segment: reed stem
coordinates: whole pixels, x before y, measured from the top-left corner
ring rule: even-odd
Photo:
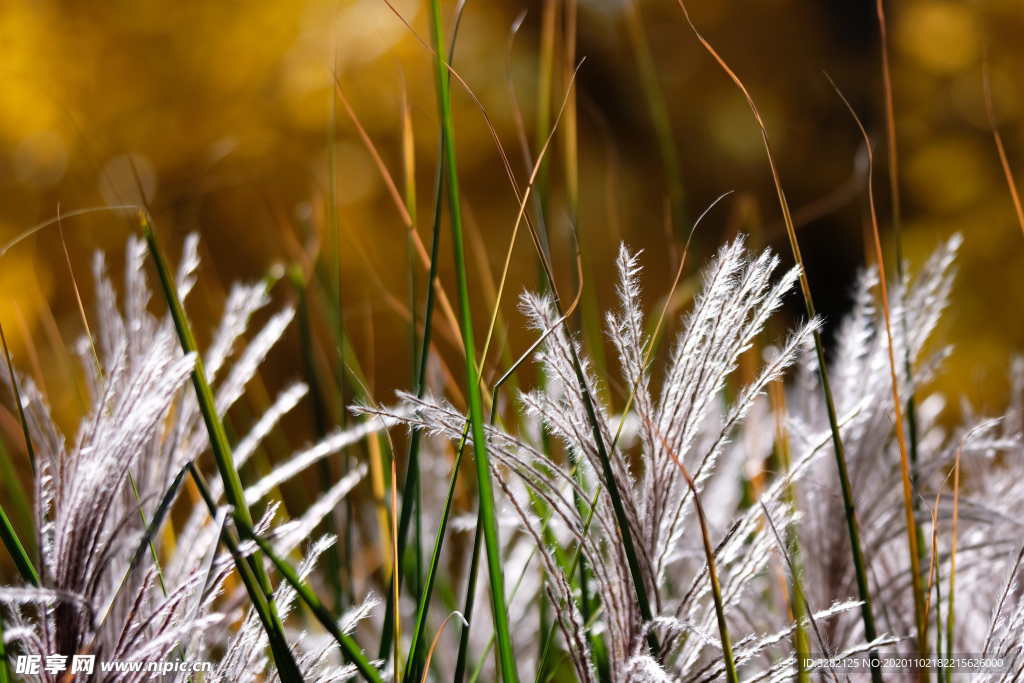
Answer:
[[[144,235],[155,262],[165,296],[183,351],[197,354],[192,376],[198,403],[207,428],[211,449],[223,482],[227,502],[233,506],[232,516],[240,528],[252,528],[252,521],[238,473],[234,465],[230,447],[221,419],[216,409],[213,394],[207,380],[203,363],[189,322],[180,301],[172,273],[159,245],[151,218],[145,209],[139,209],[139,218]],[[238,567],[254,605],[265,605],[265,610],[260,615],[269,636],[275,660],[283,682],[294,683],[302,682],[302,677],[285,637],[283,628],[274,603],[273,593],[260,553],[256,551],[247,561],[255,581],[250,584],[242,567]],[[198,473],[193,467],[194,476]]]
[[[461,312],[470,421],[477,472],[479,498],[491,588],[492,603],[502,675],[504,683],[518,683],[518,672],[508,624],[503,617],[505,610],[504,583],[496,514],[485,436],[482,399],[476,365],[476,359],[463,238],[454,127],[448,83],[449,77],[447,64],[444,58],[444,35],[443,22],[439,0],[430,0],[440,115],[444,131],[450,217],[454,245],[455,265]]]
[[[860,541],[852,490],[834,403],[827,372],[825,355],[819,331],[815,329],[813,335],[818,369],[823,391],[840,481],[845,513],[861,607],[865,638],[869,643],[877,638],[867,579],[866,566]],[[800,283],[808,319],[814,319],[816,314],[807,277],[799,247],[792,217],[781,183],[766,129],[754,102],[742,82],[698,31],[692,22],[682,0],[678,0],[685,17],[700,41],[743,93],[760,127],[795,262],[800,268]],[[872,683],[882,683],[882,678],[877,651],[871,650],[870,655],[873,664],[871,669]]]
[[[797,679],[799,683],[810,683],[810,674],[803,663],[804,657],[810,655],[810,644],[809,635],[803,622],[807,614],[806,600],[801,576],[802,568],[798,528],[796,522],[791,522],[786,529],[786,544],[791,550],[790,567],[791,565],[790,602],[795,625],[793,638],[794,648],[797,655]],[[782,380],[771,382],[769,389],[769,397],[775,417],[775,440],[777,453],[782,465],[784,476],[789,477],[791,468],[791,455],[787,424],[787,414],[785,398],[785,391]],[[785,500],[795,513],[797,509],[796,488],[791,480],[785,488]]]
[[[873,155],[870,148],[870,141],[865,129],[849,103],[837,88],[838,93],[852,114],[868,146],[868,188],[869,206],[875,242],[890,367],[895,416],[895,426],[901,461],[903,490],[912,578],[911,582],[914,598],[918,652],[923,660],[927,659],[929,648],[927,642],[928,621],[927,617],[928,609],[923,588],[919,553],[921,546],[914,510],[914,494],[910,467],[905,440],[895,361],[886,278],[873,192]],[[928,679],[928,668],[920,668],[919,679],[923,681]]]
[[[879,18],[886,111],[887,145],[892,213],[892,222],[898,283],[902,286],[905,278],[902,233],[901,199],[898,178],[898,162],[893,93],[889,61],[887,23],[882,0],[876,0],[876,12]],[[910,480],[915,489],[918,481],[918,432],[916,416],[916,397],[913,385],[912,365],[909,344],[904,345],[903,369],[909,394],[906,400],[906,414],[908,431]],[[919,521],[920,500],[915,496],[912,503],[918,568],[922,565],[926,552],[923,530]],[[901,322],[904,339],[909,339],[906,313]],[[927,614],[918,615],[919,624],[927,628]],[[920,652],[927,654],[926,632],[922,632],[923,641]],[[905,298],[905,289],[901,286],[900,290]]]
[[[1,505],[0,508],[0,536],[22,578],[26,583],[36,587],[40,586],[39,577],[28,554],[25,550],[15,531]]]

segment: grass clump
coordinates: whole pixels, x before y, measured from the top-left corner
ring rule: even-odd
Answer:
[[[893,99],[884,11],[879,1],[896,268],[888,264],[875,204],[872,138],[857,119],[866,148],[867,215],[875,263],[857,275],[852,304],[828,349],[769,131],[743,80],[698,32],[696,37],[746,99],[761,134],[793,265],[760,243],[763,233],[749,195],[741,213],[751,237],[732,229],[709,260],[677,259],[676,234],[690,228],[686,186],[669,99],[636,1],[627,6],[625,22],[667,189],[665,249],[677,277],[667,293],[645,277],[661,315],[648,311],[640,267],[663,255],[616,239],[614,258],[603,253],[587,209],[586,112],[599,109],[581,93],[577,2],[543,0],[533,141],[518,107],[510,37],[505,67],[527,180],[522,184],[490,115],[452,62],[464,4],[447,25],[440,0],[429,0],[429,41],[419,40],[435,85],[437,152],[431,212],[418,205],[416,119],[422,112],[402,74],[401,187],[392,179],[386,142],[375,143],[357,115],[359,101],[333,68],[324,209],[288,259],[290,288],[276,287],[282,273],[229,289],[209,344],[199,345],[186,306],[199,278],[198,236],[186,237],[177,271],[171,268],[148,209],[125,203],[107,209],[137,213],[143,239],[129,238],[120,289],[97,251],[92,305],[74,291],[85,334],[76,345],[86,410],[73,436],[65,436],[41,381],[19,371],[0,329],[7,364],[8,436],[23,440],[32,491],[0,508],[0,535],[19,577],[0,589],[0,683],[17,679],[9,663],[22,654],[92,654],[107,660],[209,659],[213,671],[167,677],[176,681],[368,683],[534,679],[535,683],[756,683],[843,677],[827,657],[931,654],[983,653],[1009,662],[1005,670],[980,672],[979,681],[1014,681],[1024,675],[1024,578],[1017,520],[1024,511],[1019,481],[1024,433],[1024,362],[1015,363],[1008,410],[992,420],[966,405],[957,421],[930,382],[953,351],[940,345],[963,237],[939,239],[931,257],[916,270],[904,263]],[[408,298],[394,296],[343,219],[336,110],[339,99],[402,222]],[[495,218],[472,222],[460,114],[463,102],[479,111],[497,150],[517,209],[499,281],[486,264]],[[401,322],[409,358],[377,357],[371,312],[363,346],[354,332],[348,249],[359,256]],[[375,397],[374,373],[383,363],[408,369],[408,392]],[[948,682],[955,670],[907,667],[886,672],[875,662],[863,675]],[[309,397],[311,442],[296,450],[287,416]],[[996,122],[985,73],[986,98],[996,149],[1022,224],[1009,158]],[[482,272],[489,325],[480,348],[473,260]],[[520,272],[530,273],[516,316],[501,302]],[[18,461],[0,451],[5,489],[17,493]],[[267,361],[295,322],[298,354]],[[260,372],[275,363],[270,376],[301,376],[270,397]],[[802,313],[780,334],[786,298],[802,299]],[[422,216],[432,216],[429,252],[419,234]],[[153,266],[163,295],[155,302],[146,278]],[[275,296],[297,301],[265,313]],[[142,681],[149,673],[96,679]],[[523,231],[534,250],[515,250]],[[37,682],[67,681],[46,672]]]

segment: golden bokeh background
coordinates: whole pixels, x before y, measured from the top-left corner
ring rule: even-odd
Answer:
[[[415,143],[418,231],[429,248],[438,143],[438,120],[430,54],[384,0],[193,0],[85,3],[51,0],[7,0],[0,8],[0,241],[5,242],[58,213],[139,201],[144,194],[174,260],[188,231],[202,234],[200,287],[189,306],[200,339],[208,339],[231,281],[259,279],[275,266],[303,261],[327,232],[332,68],[350,103],[401,187],[402,93],[408,97]],[[986,116],[982,84],[982,57],[987,49],[994,105],[1011,166],[1024,178],[1024,3],[1014,0],[887,0],[906,257],[918,266],[941,240],[957,230],[966,236],[952,306],[936,342],[957,347],[934,381],[948,398],[947,419],[958,420],[961,396],[988,413],[1007,403],[1009,359],[1024,343],[1024,244]],[[769,244],[791,262],[760,133],[740,92],[699,43],[674,0],[579,0],[576,57],[585,57],[577,79],[581,235],[587,256],[588,288],[599,308],[615,301],[610,268],[620,239],[642,250],[648,305],[667,292],[681,245],[679,224],[667,227],[669,187],[638,60],[646,44],[667,107],[691,219],[723,192],[733,191],[701,225],[695,240],[696,264],[735,230],[752,231],[752,244]],[[875,187],[890,273],[893,255],[879,28],[873,2],[820,3],[807,0],[692,0],[687,6],[696,25],[749,88],[766,121],[790,204],[807,221],[799,233],[816,302],[832,325],[848,309],[855,271],[865,263],[864,153],[857,128],[823,72],[830,74],[862,118],[875,146]],[[354,349],[378,400],[390,401],[395,388],[410,388],[408,325],[400,309],[409,299],[406,229],[370,154],[339,104],[336,143],[343,302]],[[84,331],[57,228],[51,225],[0,257],[0,316],[18,368],[41,378],[60,421],[72,434],[83,409],[67,350]],[[528,181],[508,85],[511,77],[531,148],[535,149],[542,2],[467,0],[453,65],[481,102],[522,186]],[[459,173],[463,184],[478,338],[485,335],[489,281],[499,279],[518,207],[493,138],[475,101],[453,84]],[[134,226],[131,212],[96,212],[63,219],[63,232],[87,310],[92,299],[91,254],[106,249],[117,280],[125,239]],[[559,281],[572,288],[571,241],[564,179],[564,145],[555,142],[550,156],[548,225]],[[508,348],[517,356],[533,341],[515,310],[514,296],[537,285],[537,265],[527,238],[519,238],[503,303]],[[273,388],[302,373],[298,333],[292,329],[263,374]],[[394,0],[393,6],[424,39],[430,34],[424,0]],[[445,228],[441,252],[442,281],[454,292],[450,236]],[[18,457],[18,430],[9,413],[0,416],[3,438]],[[437,349],[457,370],[458,350],[439,329]],[[309,418],[300,414],[289,424],[297,442],[312,435]],[[553,81],[554,113],[566,89],[561,68]],[[283,283],[274,289],[275,307],[295,297]],[[525,17],[510,51],[511,28],[525,8]],[[454,3],[443,3],[450,34]],[[790,316],[803,308],[794,296]]]

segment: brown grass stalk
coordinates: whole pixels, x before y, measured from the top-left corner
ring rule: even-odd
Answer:
[[[990,89],[987,54],[983,61],[983,80],[986,108],[988,117],[1003,169],[1014,204],[1019,224],[1024,232],[1024,212],[1014,179],[996,121]]]
[[[920,563],[914,508],[914,499],[910,467],[904,435],[903,419],[899,395],[890,319],[890,312],[884,263],[872,186],[873,156],[868,135],[852,107],[832,80],[828,78],[849,110],[862,134],[867,148],[869,159],[867,184],[871,219],[874,237],[888,348],[894,405],[896,434],[900,452],[903,490],[909,546],[916,620],[918,651],[923,657],[928,654],[927,633],[927,609],[921,584]],[[920,680],[927,680],[928,670],[924,668],[918,670]]]

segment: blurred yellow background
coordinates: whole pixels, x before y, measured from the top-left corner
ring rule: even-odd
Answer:
[[[418,231],[429,249],[438,143],[438,121],[430,54],[383,0],[75,2],[7,0],[0,9],[0,242],[58,214],[139,200],[144,193],[174,259],[189,231],[203,235],[200,291],[189,304],[200,339],[207,339],[231,281],[258,279],[274,265],[303,260],[326,228],[332,67],[355,111],[401,187],[402,91],[408,92],[415,139]],[[937,341],[957,346],[936,380],[957,418],[960,395],[990,413],[1006,402],[1008,361],[1024,342],[1024,244],[985,115],[981,62],[987,46],[995,108],[1012,167],[1024,177],[1024,5],[1018,0],[895,0],[887,4],[904,221],[905,254],[917,266],[950,233],[961,230],[966,237],[952,309]],[[723,192],[734,191],[702,224],[695,239],[697,260],[705,258],[735,230],[754,231],[753,244],[769,244],[791,262],[760,134],[741,94],[701,46],[673,0],[579,0],[576,57],[586,57],[578,75],[580,226],[597,303],[604,308],[615,299],[609,269],[620,239],[642,250],[648,305],[668,290],[681,245],[679,224],[667,228],[669,185],[637,58],[649,48],[670,121],[691,219]],[[848,307],[855,270],[865,263],[865,197],[855,172],[860,133],[823,73],[830,74],[859,113],[876,145],[876,191],[891,274],[893,269],[879,30],[873,2],[818,3],[807,0],[694,0],[687,6],[696,25],[746,83],[765,117],[791,207],[810,221],[799,232],[817,305],[833,325]],[[390,401],[393,389],[411,387],[407,323],[395,303],[409,301],[406,231],[371,156],[339,104],[337,144],[342,296],[355,351],[379,400]],[[43,377],[50,400],[71,434],[81,413],[65,350],[84,332],[57,230],[50,226],[0,258],[0,317],[20,369]],[[510,73],[531,148],[535,150],[542,2],[467,0],[453,63],[488,113],[521,187],[528,181],[509,90]],[[467,215],[478,335],[486,334],[486,279],[499,279],[518,204],[482,113],[464,90],[453,84],[458,157]],[[132,214],[113,212],[67,218],[62,227],[87,310],[92,297],[91,253],[107,249],[117,280]],[[573,287],[562,145],[551,151],[549,225],[558,278]],[[539,282],[531,245],[522,236],[514,254],[503,306],[511,352],[518,356],[532,340],[514,309],[514,296]],[[302,372],[295,330],[273,356],[267,381],[275,385]],[[424,39],[430,34],[423,0],[395,0],[393,6]],[[452,284],[450,234],[443,230],[441,280]],[[458,369],[456,347],[440,333],[437,348]],[[566,88],[564,76],[553,84],[554,114]],[[523,9],[527,13],[510,52],[510,29]],[[306,434],[312,428],[295,417],[293,429]],[[454,3],[444,5],[449,36]],[[789,314],[803,310],[794,296]]]

